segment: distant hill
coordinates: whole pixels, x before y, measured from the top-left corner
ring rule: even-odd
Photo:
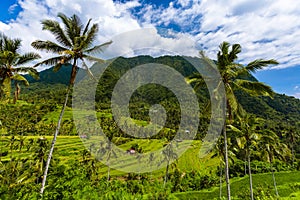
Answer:
[[[58,83],[59,84],[63,84],[67,85],[70,79],[71,67],[61,67],[61,68],[58,72],[54,72],[53,69],[54,68],[50,68],[40,72],[40,75],[39,73],[40,78],[39,80],[35,80],[35,79],[28,75],[25,75],[26,79],[31,83],[35,83],[37,82],[49,84],[54,84]]]
[[[114,61],[112,65],[109,68],[110,74],[114,74],[113,76],[104,73],[99,82],[99,88],[96,95],[98,100],[105,101],[109,100],[115,83],[126,71],[138,65],[149,63],[160,63],[172,67],[184,76],[187,76],[196,71],[191,64],[180,56],[164,56],[156,58],[148,56],[139,56],[135,57],[129,58],[120,57]],[[295,123],[300,121],[300,100],[283,94],[276,94],[273,99],[266,97],[252,97],[240,91],[239,90],[236,94],[242,105],[248,112],[253,113],[261,117],[278,121],[286,120],[287,119],[291,122]],[[71,67],[62,67],[59,72],[55,73],[52,68],[40,72],[40,80],[35,80],[31,77],[27,77],[30,83],[34,83],[36,89],[38,84],[45,84],[48,86],[54,84],[63,84],[67,85],[70,77]],[[158,90],[164,90],[163,92],[159,92],[158,98],[163,99],[164,95],[170,95],[169,92],[162,88]],[[147,95],[147,91],[144,87],[144,90],[140,90],[136,95],[140,97]],[[203,102],[207,101],[208,95],[204,89],[201,96]],[[245,79],[257,81],[253,76],[248,77],[242,77]],[[96,63],[92,68],[92,70],[100,66]],[[151,91],[154,86],[149,86]],[[84,75],[79,74],[79,77]],[[155,99],[150,100],[155,102]]]

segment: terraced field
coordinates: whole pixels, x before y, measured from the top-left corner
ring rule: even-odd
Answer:
[[[218,158],[210,159],[208,155],[208,157],[201,159],[198,158],[201,141],[193,141],[193,143],[186,146],[187,150],[178,160],[178,167],[182,170],[188,171],[195,170],[200,170],[207,173],[215,168],[216,165],[218,165]],[[66,163],[71,159],[82,160],[82,154],[84,149],[88,149],[84,145],[79,136],[58,136],[57,141],[55,146],[54,157],[58,158],[61,162]],[[152,139],[153,140],[143,139],[130,139],[129,141],[119,146],[120,148],[125,150],[136,144],[138,144],[144,152],[150,152],[161,149],[166,141],[162,140],[158,140]],[[16,137],[13,147],[13,158],[24,158],[31,154],[31,150],[27,151],[27,145],[30,139],[37,139],[42,136],[24,136],[25,140],[25,144],[23,148],[19,151],[18,144],[20,138]],[[1,152],[8,152],[8,155],[0,157],[2,161],[8,161],[10,158],[10,144],[11,137],[5,137],[3,136],[0,141]],[[44,136],[50,143],[52,139],[52,136]],[[106,171],[105,167],[103,165],[103,171]]]
[[[190,145],[189,145],[186,152],[178,159],[178,168],[183,171],[188,171],[195,170],[200,171],[204,174],[214,173],[218,164],[219,160],[218,158],[210,158],[210,154],[200,160],[198,156],[201,145],[201,141],[195,141]],[[70,159],[82,161],[83,151],[86,148],[81,140],[78,136],[59,136],[55,148],[54,157],[59,159],[62,163],[67,164]],[[299,179],[300,175],[300,171],[296,171],[292,172],[279,172],[275,174],[280,196],[284,199],[299,199],[300,183]],[[214,187],[207,190],[178,193],[173,194],[173,196],[179,199],[214,199],[219,197],[219,187]],[[123,149],[129,149],[132,145],[137,144],[142,148],[144,152],[150,152],[162,148],[164,141],[160,140],[134,139],[130,139],[129,141],[118,146]],[[259,188],[259,187],[268,188],[268,192],[274,192],[272,176],[269,172],[264,174],[253,174],[253,181],[254,187]],[[248,178],[247,176],[242,178],[235,178],[231,179],[231,184],[232,194],[236,196],[243,192],[245,195],[249,187]],[[27,151],[26,146],[30,139],[37,139],[41,136],[25,136],[25,145],[20,151],[17,145],[19,137],[16,137],[15,146],[12,150],[14,158],[24,158],[28,156],[32,153],[31,150]],[[1,157],[1,162],[6,162],[10,160],[10,151],[11,151],[9,143],[11,137],[1,137],[0,144],[1,152],[8,151],[7,155]],[[154,179],[162,176],[164,172],[163,168],[152,173]],[[113,176],[124,175],[124,172],[112,169],[111,174]],[[107,167],[103,164],[97,163],[101,165],[100,173],[107,174]],[[223,183],[222,193],[225,197],[226,192],[225,183]],[[45,138],[50,142],[53,136],[46,136]]]

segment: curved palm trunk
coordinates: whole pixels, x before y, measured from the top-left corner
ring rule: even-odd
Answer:
[[[69,95],[71,90],[71,86],[69,86],[67,92],[64,104],[60,114],[58,122],[53,139],[51,145],[50,152],[49,152],[47,160],[43,177],[42,184],[40,192],[41,195],[43,195],[45,187],[46,180],[50,163],[52,156],[53,152],[57,137],[58,134],[61,126],[62,118],[64,114],[65,109],[67,104]]]
[[[222,165],[220,165],[220,185],[219,194],[219,198],[222,199],[222,172],[223,168],[222,170]]]
[[[247,155],[248,153],[248,166],[249,178],[250,190],[250,194],[251,200],[254,200],[253,191],[253,183],[252,178],[251,167],[250,152],[248,151]]]
[[[61,111],[57,125],[54,136],[52,142],[51,146],[47,160],[43,177],[42,184],[40,192],[40,195],[43,196],[44,191],[49,167],[53,152],[57,137],[58,134],[60,130],[61,124],[65,109],[67,105],[68,99],[73,86],[77,71],[77,67],[76,64],[77,60],[75,58],[72,67],[72,71],[70,79],[70,83],[68,87],[66,95],[64,104]]]
[[[230,189],[229,174],[229,169],[228,154],[227,140],[226,127],[226,123],[223,129],[224,141],[225,158],[225,176],[227,188],[227,199],[230,200],[231,198]]]

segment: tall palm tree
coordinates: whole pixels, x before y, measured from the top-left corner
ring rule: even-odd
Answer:
[[[257,141],[259,140],[260,136],[259,125],[261,125],[262,119],[256,117],[256,116],[250,114],[246,114],[242,116],[242,117],[239,121],[238,126],[228,125],[229,129],[235,133],[235,134],[237,145],[239,149],[240,150],[244,151],[245,157],[245,162],[247,162],[248,168],[249,179],[250,191],[250,196],[251,200],[255,199],[254,198],[253,191],[253,186],[251,168],[251,155],[253,148],[257,147]],[[246,172],[246,167],[245,170]]]
[[[22,54],[20,53],[21,41],[20,39],[12,39],[8,37],[1,33],[0,38],[0,93],[0,97],[4,98],[9,99],[11,90],[11,81],[14,80],[15,87],[14,104],[18,99],[20,93],[20,89],[19,82],[23,82],[27,86],[29,84],[25,77],[19,73],[29,73],[33,78],[38,79],[38,74],[37,70],[32,67],[27,67],[23,65],[41,57],[37,54],[31,52]]]
[[[243,91],[252,96],[272,96],[273,94],[272,88],[260,82],[243,79],[243,77],[250,77],[252,73],[267,66],[271,64],[279,64],[275,59],[268,60],[258,59],[251,62],[245,66],[241,64],[236,62],[239,54],[241,52],[241,48],[240,44],[233,44],[230,49],[230,44],[227,42],[222,42],[219,47],[220,49],[217,55],[217,60],[216,64],[220,74],[222,78],[223,83],[225,87],[226,98],[226,111],[229,123],[231,123],[233,119],[234,115],[239,114],[242,109],[237,100],[234,92],[239,90]],[[228,156],[227,139],[226,128],[226,124],[224,124],[223,131],[224,142],[225,156],[225,172],[227,188],[227,198],[231,200],[230,190],[229,175]],[[200,86],[205,84],[200,74],[194,74],[189,77],[188,83],[195,83],[195,86]],[[200,55],[204,58],[204,53]]]
[[[74,84],[78,69],[78,65],[81,63],[84,68],[91,74],[84,60],[102,62],[103,60],[93,56],[92,55],[96,53],[101,52],[103,47],[110,44],[112,42],[108,42],[100,45],[93,46],[93,42],[95,41],[98,30],[98,25],[94,24],[90,27],[91,18],[84,27],[79,17],[75,15],[68,17],[60,12],[58,16],[61,20],[64,26],[64,29],[60,26],[59,22],[52,20],[42,20],[43,30],[48,31],[54,35],[57,41],[57,42],[37,40],[32,43],[33,47],[39,50],[44,50],[56,54],[56,56],[50,58],[40,62],[35,66],[42,65],[47,65],[54,66],[54,71],[58,71],[61,67],[66,66],[71,66],[72,68],[70,76],[70,79],[66,95],[64,104],[61,111],[55,132],[51,146],[44,173],[40,194],[43,195],[47,175],[49,166],[53,152],[56,139],[60,129],[62,119],[68,100],[68,98]]]

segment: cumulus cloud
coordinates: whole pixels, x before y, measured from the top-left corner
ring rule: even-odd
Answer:
[[[218,46],[222,41],[227,41],[231,43],[238,43],[242,45],[243,50],[240,56],[240,62],[245,64],[257,58],[269,59],[274,58],[278,60],[281,64],[271,68],[281,68],[292,67],[299,63],[299,54],[300,44],[297,39],[300,35],[299,23],[300,19],[300,2],[296,2],[291,0],[280,0],[276,1],[268,0],[239,0],[235,1],[217,0],[202,1],[194,0],[190,3],[187,1],[177,0],[176,8],[172,3],[165,9],[152,7],[148,7],[144,11],[142,17],[154,23],[158,26],[168,26],[172,23],[179,27],[182,32],[189,32],[210,57],[215,58]],[[193,30],[189,29],[193,26]]]
[[[281,63],[271,69],[293,67],[300,62],[299,50],[300,46],[298,39],[300,35],[299,23],[300,19],[300,1],[286,0],[239,0],[235,1],[217,0],[175,0],[166,7],[147,4],[140,0],[128,1],[124,3],[119,1],[107,0],[19,0],[18,4],[22,9],[16,20],[11,21],[7,24],[0,22],[0,30],[10,36],[22,38],[24,51],[34,51],[30,44],[36,39],[53,39],[53,35],[41,30],[40,19],[56,19],[57,12],[62,12],[67,15],[78,14],[84,23],[91,17],[94,23],[98,23],[100,29],[97,43],[105,42],[113,38],[119,42],[113,42],[115,54],[123,54],[131,51],[137,53],[133,48],[137,46],[151,46],[157,48],[165,48],[177,52],[191,54],[195,49],[195,45],[190,42],[184,42],[186,37],[196,42],[197,49],[205,50],[208,57],[215,58],[219,45],[223,40],[232,43],[238,43],[242,45],[242,52],[240,56],[240,62],[245,64],[257,58],[269,59],[274,58]],[[116,39],[120,34],[146,27],[157,27],[174,28],[180,32],[170,37],[165,36],[158,31],[149,33],[153,38],[149,39],[149,36],[132,34],[123,41]],[[112,52],[105,54],[111,56]]]

